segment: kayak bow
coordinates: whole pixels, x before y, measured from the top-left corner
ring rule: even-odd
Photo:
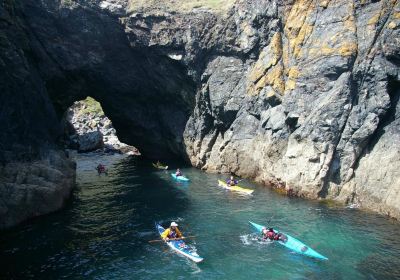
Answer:
[[[238,186],[231,186],[229,185],[225,182],[221,180],[218,180],[218,185],[226,189],[233,191],[239,192],[250,195],[252,194],[254,190],[249,189]]]
[[[153,167],[158,168],[156,169],[167,170],[168,168],[168,166],[160,165],[158,165],[154,163],[152,163]]]
[[[187,182],[190,180],[184,176],[176,176],[176,174],[171,173],[171,176],[176,180]]]
[[[172,241],[165,242],[170,248],[179,254],[183,255],[184,256],[197,263],[198,263],[204,260],[203,258],[199,256],[196,252],[192,250],[186,245],[184,241],[180,240],[170,240]],[[161,235],[165,229],[160,225],[156,223],[156,228],[161,237]]]
[[[289,235],[285,233],[284,234],[287,238],[286,242],[280,241],[277,242],[291,250],[304,255],[318,259],[324,260],[328,260],[329,259],[320,254],[300,241]],[[261,233],[264,226],[249,221],[253,228],[257,230],[257,232]],[[278,233],[280,232],[274,229],[274,232]]]

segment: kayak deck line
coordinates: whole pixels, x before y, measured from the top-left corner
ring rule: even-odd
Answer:
[[[254,191],[254,190],[249,189],[238,186],[230,186],[225,182],[221,180],[218,180],[218,186],[219,186],[232,191],[239,192],[245,194],[251,195]]]
[[[285,233],[281,233],[284,234],[287,238],[285,242],[280,240],[276,242],[295,252],[310,257],[322,260],[328,260],[328,258],[322,255],[303,243],[295,238]],[[257,231],[257,232],[261,233],[263,229],[266,227],[249,221],[250,225],[252,225]],[[275,234],[281,232],[275,229],[274,229]]]
[[[179,254],[180,254],[197,263],[201,262],[205,259],[201,257],[196,252],[192,250],[187,246],[183,240],[173,240],[171,241],[164,241],[170,248]],[[156,228],[161,238],[161,234],[166,230],[160,225],[156,223],[155,224]]]

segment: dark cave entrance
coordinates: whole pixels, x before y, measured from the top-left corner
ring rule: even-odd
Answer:
[[[89,96],[99,103],[101,108],[112,124],[113,132],[120,142],[137,148],[143,158],[154,159],[177,159],[187,161],[186,150],[183,139],[183,135],[190,116],[195,106],[196,84],[187,74],[187,70],[182,64],[163,55],[152,53],[137,53],[128,49],[124,62],[119,61],[102,64],[72,72],[64,72],[50,78],[46,83],[47,90],[60,120],[64,120],[66,113],[75,102],[85,100]],[[67,130],[65,134],[75,134],[71,126],[64,125]],[[84,150],[95,150],[93,146]]]

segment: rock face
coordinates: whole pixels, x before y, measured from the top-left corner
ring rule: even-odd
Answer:
[[[360,205],[400,219],[399,150],[399,50],[400,2],[391,0],[373,1],[261,0],[213,1],[214,5],[191,6],[192,2],[167,1],[166,5],[156,5],[151,1],[127,0],[35,0],[17,1],[7,0],[0,4],[0,85],[2,93],[0,155],[3,164],[45,158],[46,151],[60,147],[62,136],[61,116],[73,102],[91,96],[100,102],[106,114],[112,121],[119,139],[138,148],[145,156],[158,158],[175,156],[188,159],[194,166],[213,172],[231,172],[277,187],[282,187],[297,195],[312,198],[328,198]],[[218,5],[232,4],[227,10]]]
[[[87,152],[94,151],[100,149],[102,149],[104,145],[103,138],[103,134],[99,131],[91,131],[93,132],[88,132],[82,135],[79,135],[78,140],[78,146],[79,144],[78,151],[81,152]]]
[[[131,39],[137,44],[156,48],[158,52],[184,54],[180,59],[189,69],[198,85],[195,108],[186,126],[184,135],[186,151],[193,165],[211,172],[232,172],[275,187],[284,188],[292,194],[312,198],[327,198],[361,205],[395,217],[400,217],[399,152],[398,108],[399,90],[399,43],[400,6],[397,1],[299,1],[238,1],[224,18],[204,13],[179,15],[159,14],[153,11],[130,15],[124,22]],[[381,165],[383,159],[388,165]]]
[[[72,161],[65,160],[65,156],[56,151],[49,151],[47,156],[41,160],[26,162],[10,162],[0,167],[1,180],[0,187],[0,229],[11,227],[29,218],[38,216],[52,212],[62,207],[69,197],[75,182],[75,165]]]

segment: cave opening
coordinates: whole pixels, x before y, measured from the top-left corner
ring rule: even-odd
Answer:
[[[124,54],[125,63],[106,63],[79,70],[79,75],[74,72],[64,72],[58,75],[51,75],[46,82],[46,88],[59,120],[61,120],[64,128],[63,137],[69,147],[84,151],[96,150],[100,146],[87,147],[83,149],[77,146],[77,140],[79,133],[75,133],[76,128],[64,122],[70,108],[74,106],[75,102],[86,102],[86,108],[81,110],[96,112],[99,107],[109,121],[105,120],[107,127],[110,122],[113,128],[103,130],[103,134],[113,133],[113,137],[105,134],[106,140],[112,139],[128,146],[128,152],[137,154],[139,150],[142,158],[151,159],[174,159],[188,161],[183,136],[188,120],[194,109],[196,90],[195,82],[187,73],[187,69],[181,64],[163,55],[151,52],[140,54],[132,50],[128,50],[129,54]],[[85,132],[91,132],[91,138],[96,138],[97,127],[91,119],[96,117],[102,119],[98,115],[94,114],[85,120],[92,127]],[[108,146],[106,141],[105,146],[106,150],[114,150]],[[75,135],[75,141],[71,141],[70,136]],[[91,102],[92,109],[88,109]]]
[[[82,153],[97,151],[101,151],[105,153],[121,153],[131,155],[140,155],[139,150],[133,146],[127,144],[120,141],[112,122],[105,113],[100,103],[94,98],[89,96],[82,100],[76,101],[66,110],[63,118],[64,128],[64,135],[65,147],[68,149],[75,150]]]

